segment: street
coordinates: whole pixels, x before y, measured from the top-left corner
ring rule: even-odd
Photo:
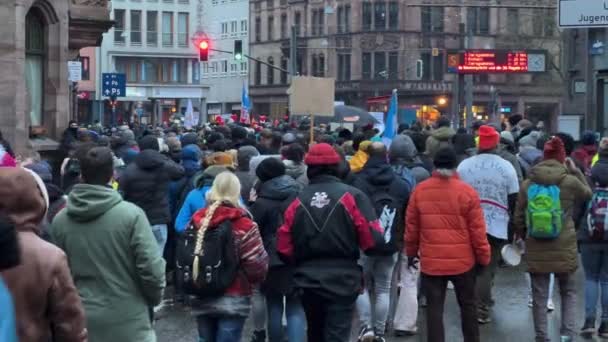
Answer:
[[[493,312],[493,322],[480,327],[482,341],[503,342],[515,342],[534,341],[534,330],[531,310],[527,305],[529,291],[522,268],[499,268],[494,289],[494,298],[496,303]],[[168,306],[159,313],[160,317],[156,323],[155,329],[160,342],[183,342],[196,340],[197,334],[194,321],[187,310],[181,307]],[[462,341],[458,304],[452,290],[448,290],[445,311],[444,322],[446,330],[446,342]],[[556,284],[554,299],[557,310],[550,314],[549,327],[553,334],[552,341],[559,341],[559,327],[560,323],[559,302],[559,290]],[[393,342],[409,342],[426,341],[424,309],[420,309],[419,318],[419,334],[413,337],[401,338],[390,337],[386,341]],[[584,302],[583,293],[583,277],[582,268],[578,270],[579,295],[577,331],[583,323]],[[242,342],[248,342],[251,334],[251,324],[248,320]],[[576,341],[591,341],[578,337]]]

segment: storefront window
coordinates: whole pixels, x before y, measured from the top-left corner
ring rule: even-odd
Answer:
[[[43,103],[44,101],[43,80],[45,53],[44,25],[41,15],[34,10],[30,10],[26,17],[26,49],[25,72],[27,95],[30,123],[31,126],[39,126],[43,124],[42,115]]]

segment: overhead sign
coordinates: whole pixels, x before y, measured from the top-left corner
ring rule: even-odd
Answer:
[[[447,65],[449,73],[470,74],[517,73],[546,72],[546,53],[542,51],[510,50],[502,50],[488,49],[486,50],[469,50],[457,52],[451,52],[447,54]]]
[[[305,77],[293,77],[291,85],[287,92],[289,94],[290,114],[298,115],[334,116],[334,107],[335,79],[331,78]]]
[[[608,26],[608,0],[559,0],[558,16],[559,18],[559,27],[564,28],[589,27],[604,27]]]
[[[126,94],[126,79],[125,74],[113,73],[102,73],[102,92],[103,96],[112,97],[124,97]]]
[[[68,80],[72,82],[77,82],[82,80],[82,63],[79,61],[69,61],[67,62],[68,72]]]

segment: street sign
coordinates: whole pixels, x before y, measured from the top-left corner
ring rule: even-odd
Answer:
[[[68,80],[72,82],[77,82],[82,80],[82,63],[79,61],[69,61],[67,62],[68,72]]]
[[[124,97],[126,94],[126,79],[125,74],[113,73],[103,73],[102,78],[102,92],[103,96],[110,97]]]
[[[560,28],[593,27],[608,27],[608,0],[559,0],[558,16]]]

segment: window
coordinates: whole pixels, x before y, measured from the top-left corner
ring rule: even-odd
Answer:
[[[207,62],[202,62],[202,78],[207,78],[209,73],[209,63]]]
[[[300,12],[296,12],[295,15],[295,22],[296,36],[299,37],[302,35],[301,24],[302,20],[301,19],[301,14]]]
[[[318,54],[320,55],[313,55],[312,58],[312,72],[313,76],[318,77],[324,77],[325,73],[325,58],[323,54]]]
[[[246,19],[245,20],[241,20],[240,27],[241,25],[241,34],[243,35],[247,35],[248,29],[248,23]]]
[[[269,16],[267,20],[268,39],[269,41],[274,40],[274,18],[273,16]]]
[[[438,55],[440,56],[432,57],[433,68],[432,66],[432,79],[436,81],[441,81],[443,80],[444,72],[444,59],[442,54]]]
[[[443,32],[444,28],[444,7],[431,6],[433,7],[421,7],[421,21],[422,25],[421,30],[426,33],[437,32]]]
[[[255,20],[255,40],[256,42],[260,42],[261,40],[261,19],[260,17],[256,17]]]
[[[234,20],[235,21],[231,21],[231,31],[230,33],[231,37],[236,37],[238,32],[238,21]]]
[[[366,53],[362,53],[362,79],[367,80],[371,79],[372,71],[371,72],[372,67],[371,60],[371,53],[364,52]]]
[[[399,27],[399,3],[396,1],[393,1],[389,2],[389,17],[388,19],[389,29],[393,30],[397,30]]]
[[[222,22],[221,25],[221,38],[224,39],[228,38],[228,22]]]
[[[362,29],[363,31],[367,31],[371,30],[372,26],[372,4],[369,2],[363,2],[362,7]]]
[[[220,73],[225,74],[228,72],[228,64],[227,60],[223,60],[221,61],[220,62]]]
[[[269,65],[268,67],[267,65],[267,84],[269,85],[273,85],[274,83],[274,68],[270,66],[274,66],[274,61],[272,57],[269,57],[267,61]]]
[[[467,10],[467,23],[470,27],[466,29],[471,29],[474,34],[489,34],[489,8],[485,7],[469,7]]]
[[[247,75],[248,63],[249,62],[241,62],[240,65],[240,69],[241,75]]]
[[[374,5],[374,29],[377,30],[385,30],[386,28],[386,3],[384,2],[375,2]]]
[[[274,0],[266,0],[266,8],[269,9],[274,8]]]
[[[375,52],[374,55],[374,69],[373,71],[374,75],[373,79],[386,79],[388,75],[388,73],[386,69],[386,53],[384,52]]]
[[[422,76],[422,80],[431,80],[431,54],[429,53],[421,53],[420,59],[422,60],[423,69]]]
[[[431,53],[421,53],[421,59],[423,62],[423,75],[422,80],[430,80],[439,81],[443,80],[444,68],[443,64],[444,64],[442,55],[435,57],[432,56]]]
[[[544,34],[546,37],[550,37],[554,36],[556,31],[555,14],[551,9],[547,9],[546,8],[545,13],[542,17],[544,21]]]
[[[338,33],[342,33],[349,32],[350,30],[350,14],[351,6],[349,5],[340,5],[342,6],[338,6],[338,11],[337,9],[338,17]]]
[[[187,77],[189,59],[161,58],[148,58],[144,59],[132,57],[116,57],[116,70],[126,74],[127,82],[132,83],[186,83]]]
[[[82,80],[90,80],[90,57],[85,57],[87,56],[81,57],[83,56],[79,57],[79,61],[81,62],[81,70]]]
[[[324,10],[322,9],[313,9],[312,12],[312,35],[314,36],[318,36],[323,34],[324,32]]]
[[[187,13],[179,13],[178,16],[178,40],[177,42],[179,47],[187,47],[188,45],[189,31],[189,14]]]
[[[257,61],[256,60],[255,69],[254,84],[256,85],[260,85],[261,83],[261,69],[262,65],[261,62]]]
[[[171,12],[163,12],[162,21],[162,42],[163,46],[168,47],[174,46],[173,45],[173,13]]]
[[[519,34],[519,10],[515,8],[510,8],[508,9],[507,10],[507,32],[511,34]]]
[[[123,36],[125,27],[125,10],[120,9],[116,9],[115,11],[114,9],[114,19],[115,23],[114,28],[114,42],[117,44],[124,44],[125,42],[125,37]]]
[[[338,68],[338,81],[349,81],[351,78],[351,55],[349,54],[338,54],[338,64],[337,62]]]
[[[130,13],[130,43],[134,45],[141,45],[141,22],[142,18],[141,15],[141,11],[131,10]]]
[[[147,44],[150,46],[157,46],[158,40],[158,11],[147,11],[146,13],[147,17],[146,21],[147,31],[146,36]]]
[[[38,12],[32,9],[26,14],[25,43],[25,77],[27,100],[29,111],[29,122],[31,126],[39,126],[43,124],[43,113],[44,93],[43,88],[45,52],[45,33],[44,22]]]
[[[388,78],[392,80],[400,79],[399,78],[399,52],[397,51],[391,51],[393,52],[389,52],[388,61]]]
[[[286,15],[285,13],[281,15],[281,21],[280,25],[281,35],[281,39],[285,39],[288,38],[287,19],[287,13]]]
[[[281,84],[287,84],[288,77],[288,73],[283,71],[281,71],[280,74],[280,80]],[[281,67],[283,70],[287,70],[288,68],[288,59],[284,57],[282,57],[281,60]]]
[[[237,71],[238,67],[236,63],[231,63],[230,66],[230,72],[231,76],[235,76],[237,73]]]

